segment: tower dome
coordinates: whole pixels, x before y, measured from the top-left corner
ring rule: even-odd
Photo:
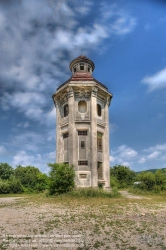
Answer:
[[[94,70],[95,66],[92,60],[91,60],[85,56],[84,55],[80,55],[80,56],[71,61],[71,62],[69,66],[70,70],[73,74],[78,73],[86,73],[84,72],[92,74],[93,70]]]

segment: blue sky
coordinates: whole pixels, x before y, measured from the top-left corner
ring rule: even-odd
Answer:
[[[110,107],[110,155],[111,165],[123,164],[138,172],[145,169],[166,167],[166,40],[166,2],[158,0],[127,0],[112,1],[108,0],[101,1],[73,0],[23,0],[7,1],[0,1],[0,129],[0,162],[7,162],[14,167],[18,165],[32,165],[44,172],[48,171],[47,162],[55,162],[55,109],[52,99],[52,95],[60,84],[67,80],[71,75],[69,68],[69,62],[82,53],[94,61],[95,65],[93,76],[107,86],[113,97]]]

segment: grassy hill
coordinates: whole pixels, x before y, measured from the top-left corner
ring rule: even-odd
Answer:
[[[163,172],[166,171],[166,168],[162,168],[160,169],[152,169],[141,171],[136,172],[136,174],[143,172],[150,172],[154,173],[158,170],[162,170]]]

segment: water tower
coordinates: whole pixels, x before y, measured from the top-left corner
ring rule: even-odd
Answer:
[[[99,184],[103,185],[104,189],[110,189],[110,171],[109,148],[109,110],[108,110],[112,96],[105,85],[93,78],[92,73],[95,67],[93,61],[83,55],[82,55],[71,61],[69,67],[72,74],[71,78],[59,86],[53,95],[53,99],[56,107],[56,163],[66,163],[74,166],[76,175],[75,183],[77,187],[98,187]]]

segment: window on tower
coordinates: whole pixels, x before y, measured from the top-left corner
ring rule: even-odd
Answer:
[[[81,149],[84,149],[85,147],[85,141],[81,141]]]
[[[68,132],[66,133],[64,133],[63,136],[64,150],[68,150],[68,136],[69,136]]]
[[[78,165],[88,165],[88,161],[78,161]]]
[[[69,112],[69,108],[67,103],[65,106],[64,104],[64,117],[68,116]]]
[[[97,132],[97,149],[98,151],[102,151],[103,150],[102,139],[103,134],[99,132]]]
[[[97,162],[97,166],[98,178],[100,180],[104,179],[103,178],[102,164],[102,162]]]
[[[74,74],[76,71],[76,67],[73,68]]]
[[[79,132],[78,130],[78,135],[85,135],[86,137],[87,133],[87,130],[80,130]]]
[[[84,63],[80,63],[80,70],[84,70]]]
[[[97,114],[100,118],[102,110],[100,105],[98,103],[97,106]]]

